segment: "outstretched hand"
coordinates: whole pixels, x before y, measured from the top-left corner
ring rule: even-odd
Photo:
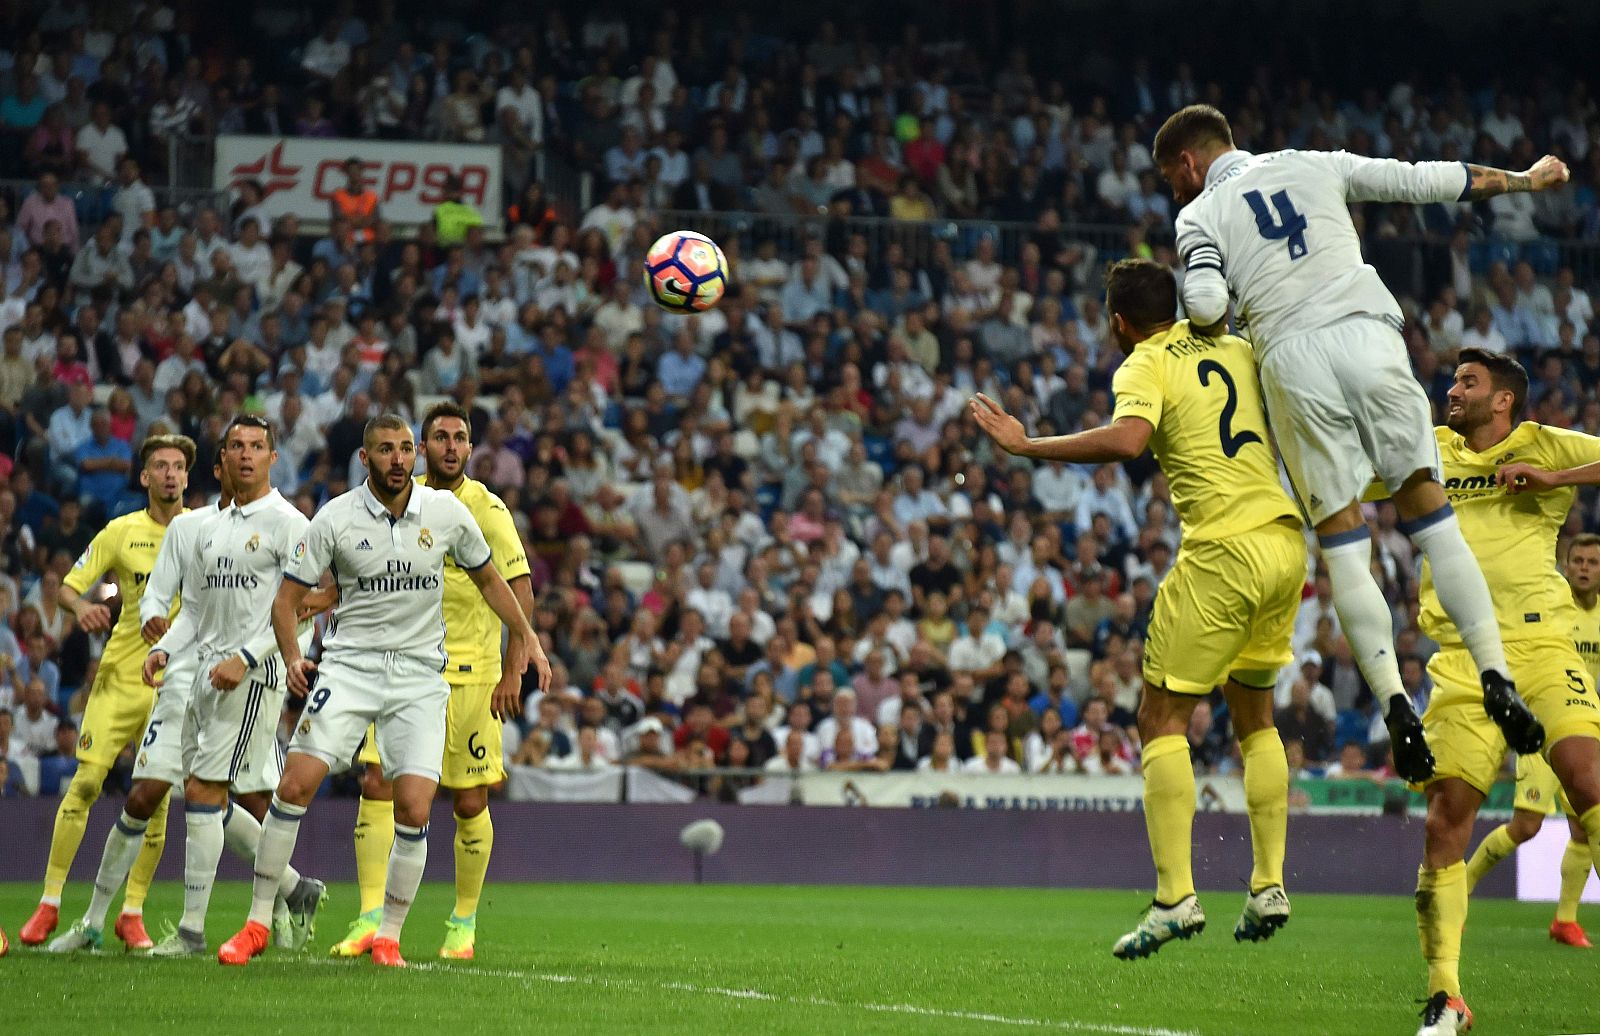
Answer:
[[[1019,453],[1027,441],[1026,431],[1019,420],[1007,413],[999,403],[980,392],[975,395],[970,404],[972,416],[981,429],[987,434],[1003,449],[1012,454]]]

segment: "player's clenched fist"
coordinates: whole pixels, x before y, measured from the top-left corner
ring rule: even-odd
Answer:
[[[1570,174],[1567,165],[1560,159],[1552,155],[1545,155],[1526,171],[1532,190],[1537,191],[1559,186],[1568,182]]]
[[[157,672],[164,669],[168,660],[168,654],[164,651],[157,650],[147,654],[142,670],[143,681],[147,686],[158,688],[162,686],[163,680],[156,676]]]
[[[231,691],[242,681],[248,670],[248,666],[243,658],[236,653],[214,667],[210,673],[210,680],[213,687],[220,691]]]

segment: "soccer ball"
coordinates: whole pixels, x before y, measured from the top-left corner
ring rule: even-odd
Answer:
[[[652,299],[663,308],[678,313],[706,312],[719,302],[728,285],[727,262],[720,248],[709,237],[681,229],[662,236],[651,247],[644,260],[644,281]]]

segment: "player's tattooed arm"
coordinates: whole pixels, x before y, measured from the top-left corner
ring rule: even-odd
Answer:
[[[1500,194],[1539,191],[1567,183],[1569,173],[1566,164],[1554,156],[1546,155],[1524,172],[1515,172],[1471,164],[1467,166],[1469,178],[1465,199],[1472,201],[1483,200]]]

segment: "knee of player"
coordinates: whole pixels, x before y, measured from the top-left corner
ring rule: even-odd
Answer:
[[[479,815],[486,811],[488,807],[488,788],[479,787],[478,788],[458,789],[453,792],[453,806],[455,816],[464,819],[470,819]]]
[[[100,794],[104,782],[109,772],[105,767],[89,764],[80,763],[67,788],[64,798],[75,804],[86,807],[96,801]]]
[[[1535,836],[1542,827],[1543,817],[1539,814],[1526,810],[1519,809],[1514,811],[1512,819],[1506,826],[1508,835],[1514,843],[1520,845]]]
[[[384,778],[381,767],[370,764],[362,778],[362,796],[373,801],[390,801],[393,797],[393,788],[391,783]]]
[[[429,820],[431,803],[427,801],[407,801],[397,796],[395,803],[395,823],[406,827],[419,828],[426,826]]]
[[[1427,814],[1425,822],[1425,840],[1430,847],[1446,848],[1460,842],[1463,849],[1471,830],[1471,825],[1481,796],[1463,782],[1456,781],[1460,788],[1444,788],[1429,797]]]
[[[169,792],[170,786],[162,782],[146,780],[135,781],[124,806],[129,815],[137,819],[150,820]]]
[[[1142,740],[1146,742],[1158,737],[1185,733],[1195,699],[1180,695],[1146,682],[1138,707],[1137,722]]]

